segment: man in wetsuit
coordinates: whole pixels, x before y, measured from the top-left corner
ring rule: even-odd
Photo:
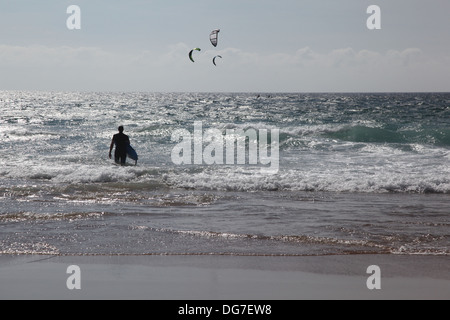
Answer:
[[[109,157],[111,160],[112,156],[112,150],[115,144],[115,162],[119,164],[124,165],[126,164],[127,152],[127,148],[130,143],[129,137],[127,135],[123,134],[124,129],[123,126],[118,127],[119,133],[114,135],[111,144],[109,153]]]

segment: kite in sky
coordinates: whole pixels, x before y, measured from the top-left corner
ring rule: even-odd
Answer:
[[[189,57],[192,62],[195,62],[193,58],[193,52],[196,51],[201,51],[201,50],[200,48],[196,48],[194,49],[189,52]]]
[[[216,67],[217,66],[216,63],[216,58],[222,58],[222,56],[218,55],[213,58],[213,63]]]
[[[210,40],[211,42],[214,47],[217,47],[218,43],[218,34],[220,31],[220,29],[215,29],[217,30],[213,30],[210,35]]]
[[[211,44],[215,47],[217,47],[218,43],[218,34],[220,31],[220,29],[216,29],[211,32],[210,37]],[[189,57],[192,62],[195,62],[193,55],[194,51],[201,51],[201,49],[199,48],[194,48],[196,49],[192,49],[189,53]],[[216,58],[223,58],[219,55],[213,58],[213,63],[216,67]]]

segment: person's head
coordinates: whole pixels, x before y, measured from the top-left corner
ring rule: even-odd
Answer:
[[[123,126],[119,126],[118,130],[121,134],[122,132],[123,134],[124,128]]]

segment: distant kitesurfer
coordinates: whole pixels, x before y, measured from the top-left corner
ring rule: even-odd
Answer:
[[[119,133],[114,135],[112,139],[112,140],[109,153],[109,157],[111,160],[112,156],[112,151],[115,144],[115,162],[119,164],[124,165],[126,164],[127,152],[127,148],[130,144],[130,141],[128,136],[123,133],[125,127],[121,126],[118,128],[119,132]]]

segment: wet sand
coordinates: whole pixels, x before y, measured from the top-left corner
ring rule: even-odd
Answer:
[[[17,256],[1,255],[0,260],[0,299],[96,299],[197,300],[286,300],[323,299],[450,299],[450,258],[443,256],[411,256],[377,255],[299,257],[225,256]],[[368,290],[367,281],[371,274],[367,274],[367,268],[372,265],[378,265],[381,270],[381,290]],[[80,290],[68,290],[67,281],[72,274],[67,274],[67,268],[72,265],[80,266]]]

